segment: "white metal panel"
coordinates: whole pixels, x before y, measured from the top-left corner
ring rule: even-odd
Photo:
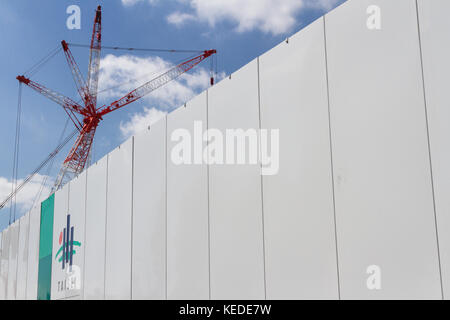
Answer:
[[[207,93],[205,92],[195,98],[184,107],[180,108],[168,115],[167,120],[168,131],[167,138],[168,147],[167,154],[167,187],[168,251],[168,299],[209,299],[209,246],[208,233],[209,229],[208,208],[208,176],[206,164],[175,164],[172,160],[172,153],[175,145],[181,142],[172,140],[172,135],[180,130],[190,134],[192,139],[199,138],[198,145],[204,148],[206,143],[202,141],[202,131],[207,129]],[[203,128],[194,134],[194,127],[195,123]]]
[[[74,250],[72,270],[67,276],[68,279],[72,280],[71,284],[66,291],[66,298],[82,296],[83,288],[83,283],[84,261],[85,233],[86,189],[87,175],[85,170],[84,172],[70,182],[69,199],[69,204],[70,222],[74,229]]]
[[[8,227],[9,228],[3,230],[2,235],[2,254],[0,258],[0,266],[1,264],[0,273],[0,300],[6,300],[7,292],[8,279],[9,261],[9,255],[10,235],[10,231],[9,233],[10,228]]]
[[[54,208],[52,255],[52,268],[51,291],[51,300],[59,300],[65,298],[66,294],[67,263],[64,260],[64,268],[62,260],[64,254],[62,249],[65,242],[65,237],[67,237],[70,232],[70,226],[67,228],[68,223],[67,218],[69,214],[69,197],[70,183],[68,183],[55,193]]]
[[[136,136],[134,142],[133,210],[132,289],[132,299],[165,299],[166,289],[166,171],[166,140],[166,122],[164,118],[154,125],[147,131]]]
[[[439,271],[425,113],[415,0],[360,0],[347,2],[326,16],[326,22],[333,156],[339,255],[341,298],[374,299],[395,299],[441,298]],[[374,4],[381,9],[381,31],[367,28],[367,9]],[[381,290],[368,288],[367,281],[379,276],[377,266],[381,272]],[[369,266],[376,266],[371,278],[367,271]]]
[[[19,241],[18,254],[17,279],[17,285],[16,300],[26,300],[26,285],[27,279],[28,257],[29,231],[29,225],[30,213],[28,213],[22,217],[20,221]]]
[[[444,295],[444,299],[450,299],[450,181],[450,146],[449,142],[450,132],[450,98],[448,92],[450,77],[450,20],[448,16],[450,9],[450,1],[442,0],[419,0],[418,3],[425,83],[427,108],[428,114],[433,175],[437,216],[439,241]]]
[[[259,165],[242,164],[228,165],[215,164],[210,166],[209,175],[211,270],[211,299],[261,299],[265,298],[262,214],[261,183],[260,169]],[[254,60],[227,79],[223,80],[209,90],[208,111],[208,118],[209,128],[218,129],[224,136],[227,129],[259,130],[258,84],[257,61]]]
[[[16,220],[10,227],[10,239],[9,254],[8,273],[8,277],[7,294],[6,296],[7,300],[16,300],[17,280],[17,275],[18,255],[19,233],[20,220]]]
[[[26,293],[26,300],[37,300],[37,294],[39,254],[39,247],[40,225],[40,205],[31,210],[30,214],[29,229],[28,258],[27,276]]]
[[[86,209],[86,222],[85,231],[84,252],[85,256],[83,278],[84,299],[104,299],[105,259],[105,242],[106,220],[106,204],[107,182],[107,174],[108,158],[104,157],[96,163],[91,166],[87,171]]]
[[[263,176],[263,183],[266,253],[267,299],[338,299],[338,279],[336,253],[329,130],[325,51],[324,42],[324,22],[321,18],[309,26],[265,54],[259,60],[262,129],[279,130],[280,140],[280,147],[279,161],[275,160],[278,155],[273,154],[272,165],[274,174]],[[279,171],[275,171],[278,161]],[[270,142],[262,142],[270,146]]]
[[[105,283],[105,299],[131,299],[131,267],[132,203],[132,187],[133,141],[132,137],[108,155],[107,217],[106,238]]]

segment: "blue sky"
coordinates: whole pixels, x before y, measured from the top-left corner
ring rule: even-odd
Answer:
[[[219,73],[223,76],[232,73],[344,1],[340,0],[110,0],[106,1],[26,0],[0,0],[0,38],[3,46],[0,52],[0,90],[2,99],[0,105],[0,201],[10,192],[12,170],[18,90],[17,75],[23,73],[59,44],[63,39],[70,43],[89,44],[95,9],[99,3],[103,8],[103,45],[141,48],[206,49],[213,48],[218,50],[217,60]],[[143,126],[184,103],[208,86],[209,61],[188,76],[149,97],[108,115],[97,130],[93,156],[94,160],[98,160]],[[66,116],[62,108],[24,86],[22,102],[22,118],[19,163],[19,178],[24,178],[55,148],[66,122]],[[167,68],[172,64],[189,56],[184,53],[169,54],[139,53],[130,54],[122,51],[104,50],[102,56],[101,89],[128,83],[114,91],[107,91],[101,95],[99,103],[104,104],[126,92]],[[35,75],[31,78],[78,101],[77,93],[63,54],[59,53]],[[28,210],[44,177],[38,177],[18,198],[18,216]],[[81,30],[70,30],[66,27],[67,7],[74,4],[81,8]],[[87,48],[71,48],[82,72],[86,75],[89,53]],[[55,176],[71,145],[68,145],[56,159],[50,176]],[[0,210],[0,230],[9,222],[9,209]],[[48,196],[48,187],[43,192],[44,197]],[[73,125],[69,124],[69,132]]]

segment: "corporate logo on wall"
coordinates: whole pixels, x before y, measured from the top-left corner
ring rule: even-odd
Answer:
[[[73,258],[77,251],[77,248],[81,248],[81,242],[74,240],[75,229],[74,226],[71,226],[70,219],[71,218],[70,214],[67,214],[67,223],[65,228],[61,231],[59,235],[58,242],[60,246],[55,256],[56,261],[61,264],[61,268],[65,271],[65,279],[58,281],[58,291],[79,290],[81,286],[80,281],[80,268],[73,264]]]

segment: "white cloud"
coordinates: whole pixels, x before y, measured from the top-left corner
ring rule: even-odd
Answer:
[[[236,25],[235,31],[242,32],[257,30],[275,35],[283,34],[289,32],[296,25],[299,13],[304,9],[312,8],[327,11],[343,0],[173,0],[178,2],[180,6],[185,6],[188,12],[183,12],[178,10],[168,15],[166,19],[169,23],[179,27],[189,22],[199,22],[208,23],[212,28],[219,22],[227,21]],[[122,0],[123,4],[129,6],[145,0]],[[158,0],[147,0],[152,6],[160,1]]]
[[[185,22],[195,20],[196,18],[195,16],[191,14],[183,13],[177,11],[167,16],[167,19],[168,23],[173,24],[177,26],[180,26],[184,24]]]
[[[137,3],[143,2],[145,0],[121,0],[122,4],[125,6],[131,6],[136,4]],[[156,4],[159,0],[149,0],[147,1],[151,4]]]
[[[221,21],[228,20],[237,24],[236,31],[243,32],[258,29],[266,33],[279,34],[286,32],[295,24],[295,16],[303,6],[303,1],[297,0],[230,0],[226,1],[216,0],[192,0],[191,4],[199,20],[206,21],[212,26]]]
[[[137,3],[143,1],[141,0],[121,0],[123,5],[127,6],[131,6]]]
[[[16,201],[19,212],[24,213],[23,210],[29,210],[33,204],[37,205],[42,201],[49,196],[53,182],[53,178],[43,175],[37,174],[16,194]],[[0,176],[0,201],[2,202],[8,197],[12,190],[12,182],[6,178]],[[47,185],[43,188],[39,198],[34,202],[36,197],[40,191],[42,182],[47,178]],[[17,181],[19,186],[23,181],[23,179]],[[10,206],[9,205],[2,210]]]
[[[258,30],[275,35],[283,34],[290,31],[296,25],[298,13],[304,8],[311,7],[326,10],[330,9],[341,0],[225,0],[177,0],[181,3],[188,3],[193,11],[193,13],[183,13],[178,11],[168,16],[167,21],[178,26],[189,21],[199,21],[208,23],[212,27],[223,21],[229,21],[237,25],[235,31],[240,32]]]
[[[115,56],[110,54],[103,58],[101,62],[100,75],[100,95],[100,99],[107,99],[112,101],[122,96],[173,67],[173,64],[159,57],[150,57],[144,58],[127,55],[119,56]],[[178,78],[159,88],[144,98],[146,102],[156,106],[160,109],[169,109],[180,106],[208,87],[210,83],[210,73],[205,69],[197,66],[194,72],[184,74]],[[223,78],[223,73],[218,77]]]
[[[309,0],[308,3],[309,6],[324,10],[329,10],[335,7],[338,2],[339,4],[340,0]]]
[[[190,100],[210,85],[210,73],[205,69],[200,67],[196,67],[193,72],[184,74],[177,79],[172,81],[156,90],[143,98],[144,102],[148,105],[154,106],[151,108],[144,108],[143,112],[131,115],[130,121],[120,123],[120,130],[124,138],[128,137],[146,129],[150,125],[166,114],[170,110],[182,105]],[[153,78],[173,67],[173,64],[159,57],[150,57],[144,58],[127,55],[116,56],[109,54],[101,60],[99,98],[104,101],[111,102],[119,98]],[[225,73],[220,73],[216,78],[217,82],[225,77]]]
[[[178,2],[180,6],[185,6],[188,12],[176,11],[167,16],[167,22],[179,27],[189,22],[199,22],[208,23],[212,28],[219,22],[227,21],[236,25],[235,31],[242,32],[257,30],[275,35],[279,35],[289,32],[296,25],[298,18],[298,14],[304,9],[311,8],[326,11],[331,9],[343,0],[173,0]],[[124,5],[129,6],[146,0],[121,0]],[[159,2],[159,0],[148,0],[149,3],[153,5]]]
[[[145,107],[143,112],[134,114],[130,117],[129,121],[120,123],[120,130],[122,135],[125,139],[131,136],[144,131],[150,126],[165,116],[167,112],[159,110],[155,108],[151,108]]]

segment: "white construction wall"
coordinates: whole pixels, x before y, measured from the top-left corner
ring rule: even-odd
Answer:
[[[177,165],[171,160],[173,149],[177,142],[170,139],[177,129],[185,130],[194,136],[194,126],[196,121],[200,121],[203,127],[207,127],[208,93],[204,92],[182,107],[176,110],[167,116],[167,133],[165,137],[167,145],[167,299],[210,299],[209,266],[210,257],[209,242],[208,166],[204,164],[190,165]],[[206,146],[206,142],[200,141],[199,146],[202,150]],[[178,267],[183,264],[183,268]]]
[[[133,171],[140,174],[133,174],[133,187],[132,256],[132,299],[165,299],[166,295],[166,170],[166,121],[162,120],[146,131],[134,138],[134,146]]]
[[[259,58],[260,93],[261,109],[261,128],[280,130],[280,172],[276,175],[262,177],[265,235],[267,298],[272,299],[338,299],[338,275],[335,234],[332,170],[331,166],[326,65],[324,35],[324,19],[322,18],[268,52]]]
[[[39,245],[40,223],[40,207],[35,207],[30,211],[29,216],[28,256],[27,260],[28,262],[27,266],[26,287],[26,300],[37,300],[38,275],[39,253]]]
[[[26,300],[27,273],[28,263],[29,229],[29,225],[30,215],[24,215],[20,220],[20,228],[19,237],[18,254],[17,277],[16,299],[21,300]]]
[[[9,229],[9,253],[8,260],[9,258],[8,269],[8,273],[6,293],[6,300],[15,300],[16,296],[17,282],[18,253],[19,242],[20,220],[18,220],[12,224]]]
[[[107,181],[108,157],[104,157],[96,163],[91,166],[87,171],[86,204],[85,250],[84,266],[82,282],[84,290],[82,295],[86,299],[104,299],[105,295],[105,275],[106,231],[106,213]]]
[[[448,91],[450,68],[450,23],[446,17],[450,4],[447,0],[349,0],[170,114],[144,132],[128,140],[57,192],[54,203],[51,299],[441,299],[450,297],[450,159],[450,116]],[[35,299],[37,295],[40,212],[38,208],[2,232],[0,260],[0,299]],[[206,163],[216,133],[226,135],[226,129],[279,130],[279,170],[272,175],[264,175],[263,152],[259,150],[257,162],[244,164]],[[181,131],[194,139],[190,164],[180,164],[175,161]],[[65,229],[73,232],[72,264],[79,273],[70,273],[61,259]],[[373,24],[373,15],[379,14],[381,25]],[[203,137],[205,129],[215,129]]]
[[[348,298],[394,299],[399,298],[441,298],[441,292],[435,218],[424,95],[416,3],[410,0],[384,1],[359,0],[346,3],[325,17],[331,128],[336,206],[336,217],[341,297]],[[372,4],[376,4],[381,8],[382,20],[381,30],[370,30],[366,27],[360,27],[361,21],[356,18]],[[373,265],[379,266],[383,272],[383,290],[368,290],[365,281],[368,276],[365,269]]]
[[[8,228],[4,230],[1,234],[2,242],[2,247],[0,259],[0,299],[5,301],[7,294],[8,273],[9,255],[9,249],[10,241],[9,239],[10,229],[8,226]]]

